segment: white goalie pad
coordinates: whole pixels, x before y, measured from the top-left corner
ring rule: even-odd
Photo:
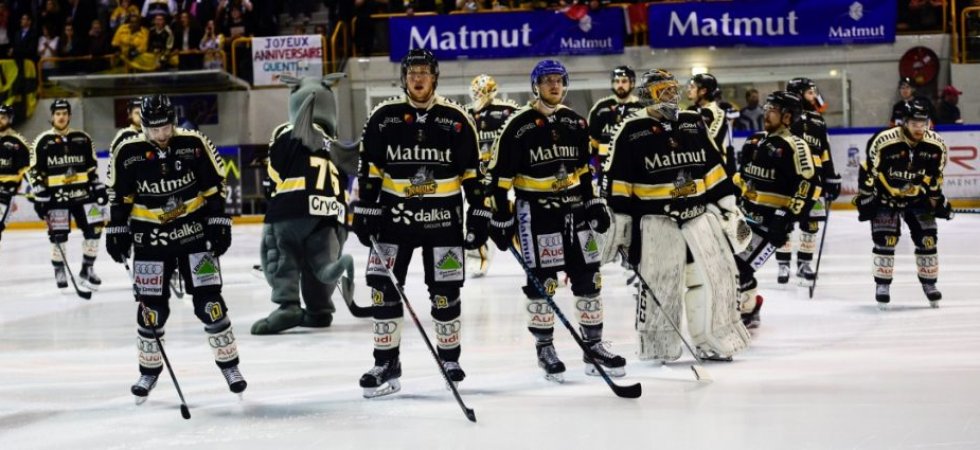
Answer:
[[[658,307],[647,291],[642,288],[637,304],[636,329],[638,333],[640,348],[638,357],[642,360],[674,361],[680,357],[682,352],[682,341],[667,318],[679,327],[683,306],[683,298],[685,290],[684,277],[686,262],[686,246],[680,229],[675,221],[664,216],[648,215],[641,219],[640,230],[642,241],[640,262],[637,270],[650,287],[662,307]]]
[[[734,253],[740,253],[748,246],[752,236],[752,231],[740,209],[735,204],[734,197],[728,196],[719,200],[718,205],[712,204],[707,204],[707,210],[714,214],[732,248]]]
[[[609,229],[599,237],[602,248],[601,265],[615,260],[618,254],[619,249],[622,248],[628,252],[629,247],[631,243],[632,217],[625,214],[610,214],[611,222]]]
[[[738,309],[738,296],[737,269],[727,238],[714,214],[705,214],[684,224],[681,231],[695,262],[690,264],[686,273],[686,284],[689,289],[685,298],[688,326],[693,342],[706,356],[730,357],[747,347],[750,341],[750,334],[742,323]]]

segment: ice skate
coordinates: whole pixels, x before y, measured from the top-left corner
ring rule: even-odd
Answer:
[[[243,393],[247,386],[247,383],[236,365],[232,367],[221,369],[222,374],[229,386],[229,390],[233,393],[238,394],[241,399]]]
[[[888,309],[888,305],[890,301],[890,284],[877,284],[876,289],[875,298],[879,309],[883,311]]]
[[[625,367],[626,363],[625,359],[621,356],[614,354],[607,349],[604,342],[598,341],[589,345],[590,351],[590,355],[594,361],[600,365],[610,377],[620,377],[625,376]],[[584,355],[583,360],[586,363],[585,368],[585,374],[591,376],[601,376],[598,370],[592,363],[588,357]]]
[[[545,370],[545,379],[559,383],[564,383],[564,373],[566,369],[564,364],[558,357],[552,341],[545,343],[538,343],[536,347],[539,367]]]
[[[808,261],[798,263],[797,275],[799,286],[804,287],[808,287],[813,286],[816,275],[810,265]]]
[[[134,396],[136,405],[141,405],[147,400],[149,393],[153,390],[157,383],[159,376],[157,375],[149,375],[145,374],[140,376],[136,383],[131,388],[131,392]]]
[[[399,379],[401,375],[401,367],[398,358],[378,363],[360,378],[360,386],[364,389],[363,396],[366,398],[374,398],[389,395],[400,391],[400,384]]]
[[[459,363],[455,361],[443,361],[442,364],[448,378],[455,386],[458,386],[460,382],[464,380],[466,376]]]
[[[89,264],[83,264],[80,272],[79,273],[79,286],[93,292],[98,290],[102,283],[101,279],[94,271],[94,267]]]
[[[788,261],[787,263],[780,262],[778,265],[778,269],[777,284],[787,284],[789,280],[790,274],[790,269]]]
[[[922,288],[932,308],[939,308],[939,302],[942,298],[942,293],[938,289],[934,283],[923,283]]]
[[[720,355],[716,352],[711,350],[707,350],[697,346],[697,352],[699,358],[705,361],[726,362],[733,362],[733,356],[726,356]]]
[[[745,327],[749,329],[755,329],[759,327],[761,321],[760,317],[760,313],[763,302],[763,297],[760,295],[756,295],[756,305],[751,313],[744,313],[741,315],[742,321]]]

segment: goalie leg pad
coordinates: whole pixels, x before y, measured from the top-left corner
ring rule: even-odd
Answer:
[[[679,326],[683,308],[683,298],[685,287],[683,279],[686,262],[686,247],[683,236],[675,222],[667,217],[649,215],[642,218],[640,227],[642,239],[641,256],[637,270],[647,283],[661,306],[659,307],[646,289],[642,290],[637,303],[636,329],[639,335],[640,350],[638,355],[641,360],[673,361],[679,358],[682,352],[682,343],[677,333],[671,325],[670,321]]]
[[[737,270],[724,233],[716,218],[711,215],[705,215],[684,224],[681,230],[694,261],[686,267],[686,285],[689,289],[685,297],[689,331],[696,346],[707,356],[729,358],[747,347],[751,339],[748,331],[741,322],[737,303],[739,292],[737,281]]]

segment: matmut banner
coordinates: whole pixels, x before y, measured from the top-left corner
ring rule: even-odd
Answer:
[[[648,9],[649,45],[654,48],[757,46],[798,46],[894,43],[897,17],[897,3],[893,0],[734,0],[730,1],[650,3]]]
[[[475,59],[562,55],[622,54],[624,50],[625,18],[622,8],[610,8],[591,12],[583,4],[561,11],[510,12],[408,17],[394,17],[389,20],[390,56],[392,62],[400,61],[411,49],[422,48],[430,50],[441,60],[465,58]]]

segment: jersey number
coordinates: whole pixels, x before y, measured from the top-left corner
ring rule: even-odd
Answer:
[[[310,166],[318,169],[316,184],[315,185],[315,189],[320,190],[324,190],[327,175],[330,167],[330,163],[326,158],[311,156],[310,159]],[[336,178],[331,176],[331,186],[334,193],[339,193],[339,186]]]

